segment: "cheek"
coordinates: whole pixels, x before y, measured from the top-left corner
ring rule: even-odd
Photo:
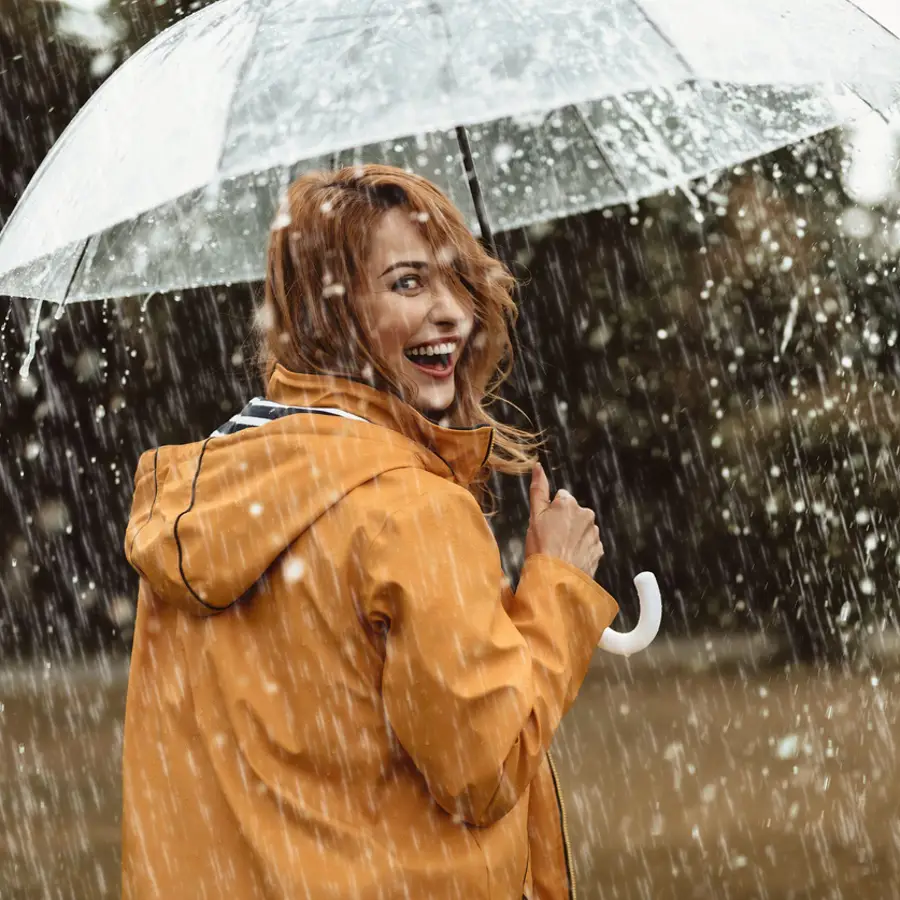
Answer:
[[[400,352],[421,329],[427,314],[427,308],[420,308],[420,304],[404,299],[385,310],[378,323],[378,333],[379,339],[385,351],[390,352]]]
[[[402,328],[402,319],[396,305],[389,301],[390,295],[380,294],[371,294],[361,299],[358,309],[362,325],[373,348],[386,356],[391,355],[397,345],[398,329]]]
[[[422,333],[432,302],[427,292],[417,296],[400,296],[387,291],[369,293],[360,297],[358,307],[361,322],[373,348],[386,358],[396,358],[402,355],[403,348],[417,335]]]

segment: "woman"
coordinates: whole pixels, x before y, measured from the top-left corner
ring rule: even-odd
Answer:
[[[591,578],[603,553],[593,515],[562,490],[551,501],[543,471],[534,466],[525,564],[515,593],[504,580],[497,547],[478,502],[490,472],[524,473],[533,467],[534,438],[495,421],[486,409],[510,353],[511,277],[470,235],[460,214],[428,181],[389,167],[371,166],[305,175],[292,185],[270,241],[265,301],[259,325],[266,393],[203,442],[148,451],[140,460],[125,549],[142,580],[127,702],[124,755],[123,890],[126,898],[566,898],[568,860],[547,749],[562,717],[573,702],[601,634],[617,614],[616,604]]]

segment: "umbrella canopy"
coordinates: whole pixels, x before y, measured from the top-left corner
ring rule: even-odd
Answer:
[[[502,230],[645,196],[893,104],[900,98],[900,39],[847,0],[556,0],[519,0],[515,5],[499,0],[220,0],[162,33],[121,67],[89,102],[52,149],[0,237],[0,292],[62,303],[261,278],[265,245],[283,187],[302,170],[373,160],[409,167],[438,183],[466,213],[474,230]]]

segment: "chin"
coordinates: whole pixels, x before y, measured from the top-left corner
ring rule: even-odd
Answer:
[[[455,397],[455,391],[420,389],[415,405],[417,410],[427,415],[440,415],[447,411],[452,407]]]

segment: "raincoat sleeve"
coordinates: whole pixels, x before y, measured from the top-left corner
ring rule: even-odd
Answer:
[[[533,555],[526,559],[517,591],[511,596],[505,584],[497,544],[474,498],[462,489],[426,495],[390,516],[370,546],[366,563],[366,613],[387,625],[382,691],[387,718],[396,736],[425,779],[432,796],[445,811],[473,825],[491,825],[512,809],[534,778],[563,715],[573,703],[602,632],[613,620],[619,608],[607,592],[575,567],[549,556]]]

